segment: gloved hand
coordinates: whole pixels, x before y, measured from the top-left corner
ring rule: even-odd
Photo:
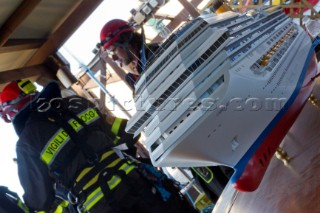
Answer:
[[[135,146],[137,150],[137,155],[142,158],[150,158],[150,157],[149,153],[145,147],[142,143],[143,142],[138,141],[134,144],[134,148]]]

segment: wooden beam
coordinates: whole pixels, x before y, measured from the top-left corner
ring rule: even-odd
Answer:
[[[6,21],[2,26],[0,29],[0,47],[2,47],[8,40],[11,35],[34,9],[41,1],[42,0],[30,0],[26,1],[22,1],[22,2],[18,7]]]
[[[102,58],[106,63],[110,65],[110,66],[120,78],[127,86],[131,89],[131,88],[125,78],[127,73],[115,63],[112,59],[107,56],[102,56]]]
[[[159,19],[166,19],[171,21],[174,20],[174,17],[168,15],[160,14],[154,14],[154,18]]]
[[[177,14],[175,18],[167,25],[167,28],[170,29],[174,30],[175,29],[184,21],[189,21],[185,19],[186,17],[185,15],[186,11],[189,12],[191,12],[186,9],[188,8],[184,8],[181,12]],[[150,42],[153,43],[159,43],[163,41],[163,39],[159,34]],[[189,4],[195,5],[197,7],[201,2],[201,0],[192,0]]]
[[[69,63],[60,52],[56,52],[55,54],[51,55],[51,57],[50,57],[59,68],[62,69],[65,74],[72,83],[76,83],[77,81],[76,77],[72,74]]]
[[[4,53],[18,51],[31,49],[35,49],[40,48],[42,44],[46,42],[46,40],[42,39],[9,39],[5,44],[4,46],[0,47],[0,53]]]
[[[312,14],[313,14],[318,18],[320,18],[320,14],[315,10],[313,5],[307,1],[305,0],[300,1],[305,5],[311,10]],[[304,9],[299,9],[302,10]]]
[[[198,11],[192,4],[193,3],[191,3],[186,0],[178,0],[189,13],[193,18],[195,18],[199,16],[200,15]]]
[[[57,51],[77,29],[86,19],[98,6],[103,0],[83,0],[78,6],[78,7],[73,10],[69,16],[52,35],[51,35],[46,43],[42,45],[42,46],[33,56],[26,64],[26,66],[36,65],[38,64],[42,64],[48,56],[48,55],[52,54]]]
[[[106,88],[107,80],[107,74],[106,63],[102,60],[100,59],[98,62],[98,63],[101,67],[101,76],[100,81],[104,88]],[[101,110],[104,114],[105,113],[107,112],[106,103],[106,95],[103,90],[100,90],[100,95],[99,106],[100,112]],[[105,75],[105,79],[104,77]]]
[[[10,82],[16,80],[28,78],[36,76],[40,76],[45,73],[47,72],[47,68],[43,65],[38,65],[34,66],[26,67],[23,68],[0,72],[0,84]]]

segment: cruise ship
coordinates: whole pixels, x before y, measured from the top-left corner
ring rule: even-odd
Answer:
[[[292,21],[280,8],[259,9],[245,13],[226,12],[218,15],[211,14],[198,17],[170,36],[147,63],[147,69],[140,77],[135,86],[136,91],[135,102],[137,111],[127,124],[126,131],[136,135],[142,132],[147,136],[145,142],[154,166],[196,167],[222,165],[232,167],[235,171],[231,180],[235,188],[240,191],[254,191],[259,185],[271,159],[279,145],[299,114],[311,93],[317,71],[317,65],[311,40],[303,29]]]

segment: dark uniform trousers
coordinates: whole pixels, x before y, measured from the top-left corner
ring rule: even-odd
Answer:
[[[112,190],[109,195],[105,195],[105,199],[92,208],[90,212],[95,213],[105,212],[110,213],[162,213],[166,212],[185,213],[197,212],[188,204],[186,200],[181,197],[177,192],[177,190],[171,189],[171,196],[169,200],[165,202],[160,195],[153,186],[143,179],[139,173],[134,169],[123,182],[116,187],[115,190]]]

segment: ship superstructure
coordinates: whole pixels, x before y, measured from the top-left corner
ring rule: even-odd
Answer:
[[[130,133],[137,134],[143,131],[146,136],[146,145],[149,151],[154,166],[175,166],[182,167],[197,166],[226,165],[236,169],[234,183],[238,180],[245,170],[246,165],[286,113],[297,98],[308,76],[315,73],[317,69],[309,70],[309,65],[314,59],[310,40],[306,33],[279,9],[269,13],[264,10],[257,11],[252,15],[227,12],[220,15],[208,15],[197,18],[170,37],[148,62],[146,71],[142,74],[135,86],[136,92],[135,100],[137,112],[129,121],[125,131]],[[274,152],[273,145],[265,150],[266,157],[265,164],[270,159]],[[284,137],[279,136],[278,145]],[[301,102],[301,106],[305,103],[306,97]]]

